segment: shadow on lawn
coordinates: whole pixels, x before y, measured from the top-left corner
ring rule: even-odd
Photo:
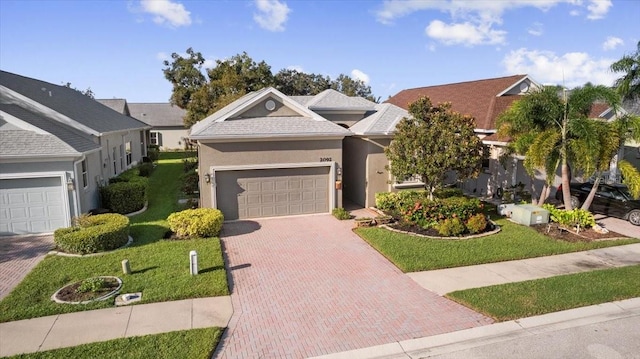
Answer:
[[[130,234],[134,240],[130,247],[137,247],[143,245],[153,243],[162,240],[165,234],[169,229],[167,227],[155,224],[138,223],[131,226],[130,230]]]

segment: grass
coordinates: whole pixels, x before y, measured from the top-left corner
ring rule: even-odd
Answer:
[[[229,294],[219,238],[198,239],[174,241],[161,240],[169,227],[165,220],[170,213],[180,209],[177,203],[178,185],[177,179],[182,172],[181,157],[175,153],[169,153],[171,160],[162,157],[150,180],[150,193],[147,211],[131,218],[131,236],[135,239],[132,246],[99,256],[78,258],[74,257],[49,256],[39,263],[12,292],[0,302],[0,322],[12,321],[56,314],[111,307],[113,304],[107,301],[81,305],[56,304],[49,297],[58,289],[64,285],[98,275],[111,275],[120,277],[123,281],[122,293],[135,292],[143,292],[142,303],[158,302]],[[189,270],[189,253],[192,249],[198,252],[199,275],[191,276]],[[132,275],[122,275],[121,261],[128,258],[131,266]]]
[[[499,321],[504,321],[559,311],[573,308],[632,298],[640,296],[640,265],[607,269],[535,280],[471,289],[449,293],[447,297],[495,319]]]
[[[65,348],[28,354],[24,354],[11,357],[13,359],[43,359],[76,358],[117,359],[145,359],[151,357],[158,359],[206,359],[210,358],[222,334],[222,328],[207,328],[182,331],[178,331],[160,334],[118,339],[103,342],[80,345],[75,347]]]
[[[513,223],[505,219],[498,219],[497,224],[503,229],[499,233],[484,237],[469,239],[452,240],[434,239],[412,236],[375,227],[354,229],[356,233],[391,261],[404,272],[413,272],[471,265],[545,256],[640,242],[636,239],[627,239],[607,241],[573,243],[555,240],[539,233],[531,228]]]

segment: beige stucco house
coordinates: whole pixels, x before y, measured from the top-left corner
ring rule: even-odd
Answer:
[[[128,103],[129,112],[131,116],[151,126],[149,133],[149,140],[150,144],[157,145],[162,150],[178,150],[185,149],[185,141],[188,137],[188,130],[184,125],[183,119],[186,113],[186,111],[169,103]]]

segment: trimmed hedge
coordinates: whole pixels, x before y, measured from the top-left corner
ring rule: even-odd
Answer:
[[[113,183],[101,188],[100,191],[102,202],[102,207],[107,208],[116,213],[125,214],[131,213],[142,209],[147,201],[148,180],[142,177],[138,177],[127,182],[121,182]]]
[[[54,241],[58,248],[66,252],[78,254],[83,254],[94,253],[116,249],[121,247],[128,242],[129,232],[129,219],[125,216],[118,214],[111,213],[90,216],[83,218],[80,226],[69,227],[57,229],[54,233]]]
[[[178,237],[185,238],[204,238],[218,236],[221,230],[224,219],[222,212],[218,209],[206,208],[199,208],[195,209],[188,209],[178,212],[172,213],[167,219],[171,230],[176,233]]]

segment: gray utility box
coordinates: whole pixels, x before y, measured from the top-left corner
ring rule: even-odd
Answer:
[[[511,218],[514,222],[525,225],[529,226],[533,224],[545,224],[549,222],[549,211],[541,207],[528,204],[522,205],[517,205],[512,208]]]

